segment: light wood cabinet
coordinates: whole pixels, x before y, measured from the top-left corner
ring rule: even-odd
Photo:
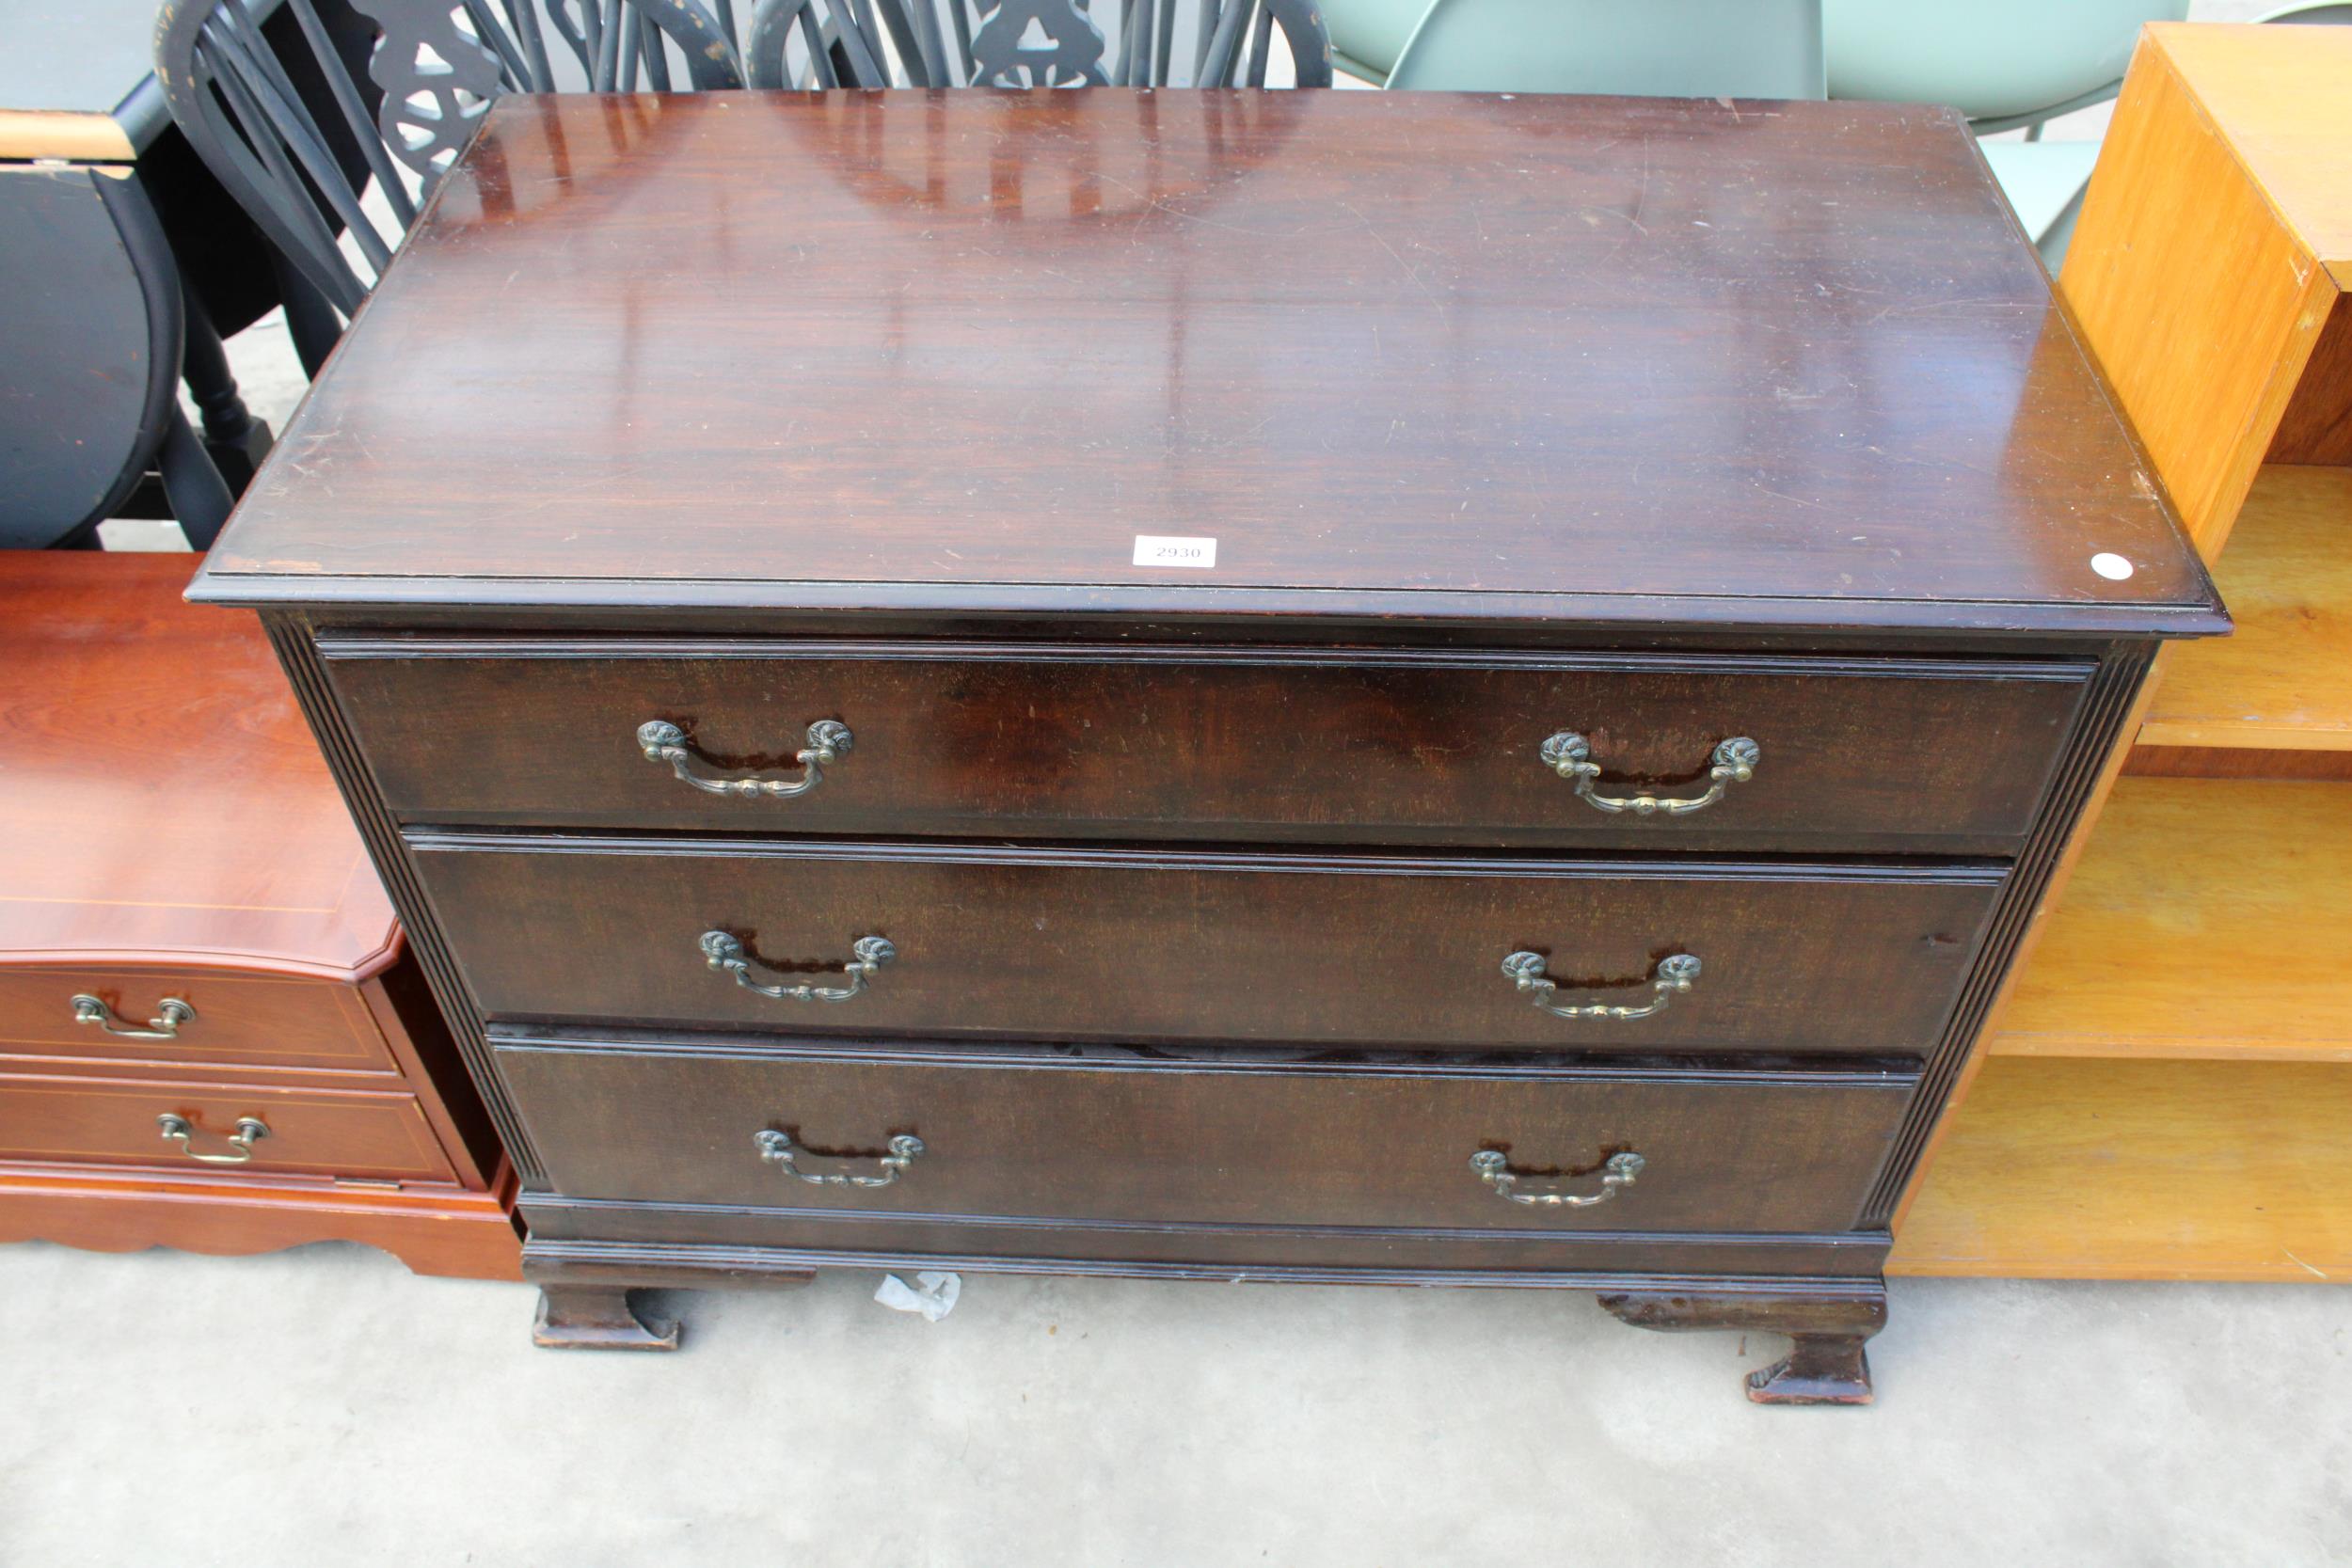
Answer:
[[[2111,790],[1980,1048],[1977,1074],[1899,1227],[1890,1274],[2311,1280],[2352,1276],[2352,148],[2342,129],[2352,72],[2352,34],[2323,27],[2152,26],[2134,59],[2059,286],[2238,623],[2232,639],[2166,649],[2143,701],[2136,741],[2110,767]]]

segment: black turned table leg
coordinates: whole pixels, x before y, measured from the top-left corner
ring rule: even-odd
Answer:
[[[203,443],[232,496],[241,494],[272,444],[267,424],[253,418],[243,401],[219,334],[198,295],[183,280],[183,376],[200,416]]]
[[[1746,1380],[1751,1402],[1776,1404],[1864,1404],[1874,1397],[1864,1344],[1886,1323],[1886,1300],[1883,1282],[1871,1281],[1863,1287],[1780,1293],[1707,1293],[1699,1291],[1645,1291],[1603,1293],[1597,1298],[1603,1308],[1628,1324],[1661,1331],[1741,1330],[1786,1334],[1793,1339],[1789,1354],[1772,1366],[1751,1373]]]
[[[605,1286],[543,1285],[532,1332],[533,1343],[543,1348],[600,1350],[673,1351],[679,1345],[679,1324],[674,1321],[644,1322],[630,1307],[626,1288]]]

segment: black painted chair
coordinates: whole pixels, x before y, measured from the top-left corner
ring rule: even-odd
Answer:
[[[1059,87],[1096,85],[1170,87],[1264,87],[1277,29],[1294,63],[1298,87],[1331,86],[1331,46],[1317,8],[1309,0],[1120,0],[1118,55],[1109,58],[1105,37],[1084,0],[761,0],[753,16],[745,55],[752,86],[777,88],[926,87]],[[1191,38],[1179,41],[1179,11],[1189,12]]]
[[[169,510],[196,549],[208,548],[230,511],[230,490],[178,400],[185,331],[180,278],[159,219],[140,179],[125,170],[80,165],[0,165],[0,248],[10,273],[10,309],[0,312],[0,548],[96,548],[98,524],[117,514],[150,471],[159,471]]]
[[[1083,0],[165,0],[156,19],[155,67],[175,123],[225,188],[291,264],[284,290],[289,327],[305,368],[313,374],[491,100],[507,91],[717,89],[749,85],[791,87],[1170,86],[1263,87],[1279,30],[1301,87],[1331,85],[1330,45],[1313,0],[1122,0],[1116,59]],[[1191,25],[1187,43],[1178,43],[1180,9]]]
[[[156,18],[155,67],[174,120],[221,183],[317,293],[314,301],[288,300],[288,322],[307,369],[314,372],[491,100],[506,92],[739,87],[743,83],[731,0],[166,0]],[[302,48],[273,50],[258,24],[272,13],[295,19]]]

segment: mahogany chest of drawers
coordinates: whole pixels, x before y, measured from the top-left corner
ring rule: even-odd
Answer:
[[[2221,609],[1956,118],[1889,105],[1112,91],[502,100],[356,325],[219,544],[197,596],[262,610],[519,1168],[546,1342],[670,1343],[627,1311],[629,1286],[793,1280],[828,1264],[1582,1288],[1646,1326],[1775,1328],[1797,1348],[1752,1387],[1759,1399],[1861,1399],[1892,1217],[2159,639],[2223,630]]]

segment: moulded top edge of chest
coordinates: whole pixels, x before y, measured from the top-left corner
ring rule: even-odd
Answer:
[[[1120,644],[1193,642],[1449,647],[1673,649],[2082,656],[2104,645],[2227,634],[2233,624],[2215,594],[2185,605],[2081,608],[1903,601],[1862,606],[1805,600],[1683,599],[1606,595],[1418,594],[1368,596],[1271,591],[1104,591],[1082,596],[1061,589],[980,600],[854,591],[758,594],[605,593],[579,583],[505,583],[471,596],[440,594],[440,584],[261,578],[206,570],[187,591],[192,601],[256,610],[291,625],[417,633],[898,639],[948,638]]]

